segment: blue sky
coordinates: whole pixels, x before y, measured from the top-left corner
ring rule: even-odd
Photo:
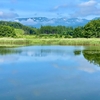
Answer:
[[[0,0],[0,19],[12,19],[18,17],[26,17],[24,18],[29,17],[38,17],[36,16],[45,17],[64,17],[69,18],[73,17],[84,18],[91,19],[95,17],[99,17],[100,15],[100,0]]]

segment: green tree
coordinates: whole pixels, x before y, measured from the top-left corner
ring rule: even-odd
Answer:
[[[16,37],[15,30],[14,32],[14,28],[10,27],[11,26],[0,25],[0,36],[3,37]]]
[[[84,34],[84,30],[83,29],[85,28],[81,27],[78,27],[74,29],[73,33],[73,37],[76,38],[83,38]]]
[[[98,20],[93,20],[89,22],[89,23],[84,26],[84,37],[89,38],[95,37],[96,38],[100,38],[100,19],[96,19]]]

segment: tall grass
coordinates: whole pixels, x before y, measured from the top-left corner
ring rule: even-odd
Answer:
[[[23,38],[0,38],[0,46],[17,46],[32,45],[88,45],[99,46],[100,44],[100,39],[94,38],[90,39],[80,38],[74,38],[76,39],[72,38],[74,39],[70,38],[72,39],[67,38],[67,39],[62,38],[61,40],[61,38],[51,39],[47,38],[49,39],[45,39],[35,38],[31,39]]]

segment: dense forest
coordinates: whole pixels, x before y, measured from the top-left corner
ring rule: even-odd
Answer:
[[[36,35],[38,37],[48,37],[63,38],[99,38],[100,36],[100,19],[96,19],[98,20],[93,20],[89,22],[89,23],[82,27],[83,26],[80,26],[75,28],[71,27],[59,26],[42,26],[39,28],[38,29],[36,28],[23,25],[21,23],[15,22],[4,21],[0,21],[0,37],[15,37],[19,36],[16,34],[25,35],[23,36],[30,35]],[[21,33],[22,31],[23,33],[23,34]],[[21,31],[18,30],[23,30]]]

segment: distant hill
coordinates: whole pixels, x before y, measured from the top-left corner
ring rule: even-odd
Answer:
[[[100,17],[96,17],[92,20],[96,20],[100,19]]]
[[[84,19],[74,18],[70,18],[68,19],[64,17],[62,18],[54,18],[40,17],[33,17],[31,18],[15,18],[17,19],[13,20],[21,23],[25,25],[36,27],[38,28],[42,25],[43,26],[47,25],[56,26],[60,25],[65,26],[73,26],[71,27],[83,26],[89,22],[91,20]]]
[[[35,36],[39,38],[44,37],[42,38],[49,36],[47,37],[63,38],[61,37],[66,38],[100,38],[100,19],[98,18],[99,19],[94,19],[90,21],[85,19],[81,19],[75,18],[67,19],[59,18],[59,20],[54,18],[55,19],[52,19],[53,22],[52,23],[48,23],[44,24],[44,22],[48,22],[52,21],[47,18],[43,17],[38,17],[37,19],[37,16],[34,20],[34,18],[21,18],[14,20],[17,21],[17,22],[8,21],[0,21],[0,37],[22,37],[24,35],[37,35]],[[26,23],[27,26],[24,25],[20,23],[19,22],[24,22],[25,25],[25,21],[29,23]],[[33,28],[37,26],[34,25],[43,25],[39,28]],[[30,25],[30,23],[32,27],[30,27],[27,25]],[[69,26],[73,26],[73,27],[69,27]],[[73,28],[74,26],[76,28]],[[48,25],[45,24],[50,24]]]
[[[7,26],[9,26],[15,29],[22,29],[24,32],[24,34],[35,34],[36,33],[34,28],[29,27],[17,22],[5,21],[0,21],[0,25]]]

